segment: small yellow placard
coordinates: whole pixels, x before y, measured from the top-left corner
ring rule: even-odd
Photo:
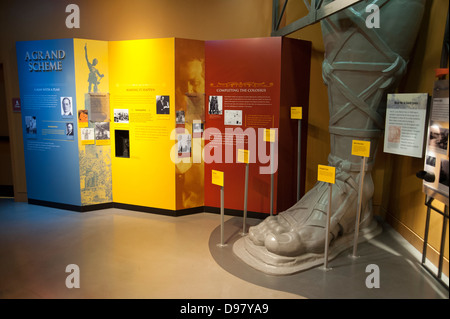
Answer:
[[[264,129],[264,141],[267,142],[275,142],[275,129]]]
[[[370,141],[366,141],[354,140],[352,142],[352,155],[354,155],[364,157],[369,157],[370,155]]]
[[[95,141],[93,140],[81,140],[81,144],[84,145],[96,144],[95,143]]]
[[[96,140],[96,145],[110,145],[110,139],[106,139],[104,140]]]
[[[318,181],[326,182],[327,183],[334,184],[335,182],[335,167],[328,166],[322,165],[318,165]]]
[[[212,184],[213,184],[224,187],[224,172],[213,170],[212,171]]]
[[[297,119],[301,120],[302,118],[302,107],[291,107],[291,119]]]
[[[238,152],[238,162],[243,163],[249,163],[249,150],[239,149]]]

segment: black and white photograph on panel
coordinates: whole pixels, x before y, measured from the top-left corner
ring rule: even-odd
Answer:
[[[25,116],[25,120],[26,134],[27,138],[36,138],[37,134],[37,125],[36,116]]]
[[[448,159],[444,159],[442,158],[440,162],[440,167],[439,178],[438,189],[443,192],[448,196],[449,194],[449,161]]]
[[[170,114],[170,103],[169,96],[167,95],[160,95],[156,96],[156,113],[159,114]]]
[[[61,114],[63,118],[71,117],[73,116],[73,112],[72,97],[61,97]]]
[[[181,111],[176,111],[176,124],[185,124],[185,111],[183,110],[179,110]]]
[[[66,123],[66,133],[65,131],[66,136],[70,138],[70,137],[73,138],[74,134],[74,124],[70,122],[68,123]]]
[[[428,155],[426,157],[426,165],[429,166],[435,167],[436,163],[436,157]]]
[[[189,134],[179,134],[178,137],[178,156],[181,157],[190,157],[191,149],[191,135]]]
[[[95,122],[95,139],[98,140],[106,140],[110,139],[110,123],[108,122]]]
[[[114,109],[114,123],[129,123],[129,110],[127,109]]]
[[[115,156],[118,157],[126,158],[130,158],[130,146],[129,131],[127,130],[115,130]]]
[[[443,127],[436,122],[432,123],[429,130],[429,149],[433,150],[441,154],[447,154],[448,150],[449,129]]]
[[[214,115],[222,115],[223,103],[223,96],[209,96],[208,109],[209,114]]]
[[[81,141],[94,141],[95,137],[95,135],[94,128],[81,128],[80,131]]]
[[[242,110],[225,110],[224,123],[224,125],[234,125],[238,126],[242,125]]]

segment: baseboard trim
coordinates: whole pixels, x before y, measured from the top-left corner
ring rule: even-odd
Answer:
[[[199,213],[204,212],[204,208],[203,206],[184,209],[178,210],[172,210],[156,208],[144,206],[134,205],[114,202],[112,207],[116,208],[134,211],[157,214],[159,215],[172,216],[176,217]]]
[[[255,212],[251,211],[247,211],[247,217],[252,218],[260,219],[264,219],[270,215],[266,213]],[[224,214],[230,216],[242,217],[243,215],[243,210],[239,210],[231,209],[224,208]],[[220,208],[216,207],[206,206],[204,206],[205,211],[211,213],[220,214]]]
[[[11,185],[0,185],[0,196],[5,197],[14,197],[14,187]]]
[[[42,206],[61,209],[73,211],[78,212],[86,212],[104,209],[111,208],[113,207],[113,203],[104,203],[91,205],[81,206],[74,205],[54,202],[49,201],[39,200],[28,198],[28,202],[29,204]]]
[[[121,203],[114,202],[90,205],[82,206],[60,203],[34,199],[29,198],[27,203],[31,204],[79,212],[86,212],[104,209],[113,208],[123,209],[132,211],[136,211],[161,215],[177,217],[206,212],[216,214],[220,214],[220,207],[202,206],[184,209],[176,210],[163,209],[151,207]],[[247,211],[247,218],[265,219],[269,214],[257,212]],[[224,209],[224,214],[228,216],[232,216],[243,217],[243,210]]]

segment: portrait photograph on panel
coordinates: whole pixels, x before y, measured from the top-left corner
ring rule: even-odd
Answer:
[[[159,114],[170,114],[170,105],[169,96],[167,95],[160,95],[156,96],[156,113]]]
[[[25,116],[25,120],[26,134],[27,138],[36,138],[37,134],[37,125],[36,116]]]
[[[74,124],[72,123],[66,123],[66,130],[65,132],[66,136],[71,137],[73,138],[74,134]]]
[[[181,111],[176,111],[176,124],[185,124],[185,111],[183,110],[179,110]]]
[[[73,116],[73,112],[72,97],[61,97],[61,115],[64,117],[71,117]]]

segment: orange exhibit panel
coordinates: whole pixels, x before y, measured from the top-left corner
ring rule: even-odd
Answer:
[[[245,164],[238,162],[239,150],[247,152],[249,160],[248,195],[248,211],[258,213],[270,213],[271,195],[273,188],[273,213],[280,212],[287,209],[296,202],[297,185],[298,120],[291,118],[290,107],[302,107],[301,144],[301,185],[303,185],[305,176],[306,141],[308,114],[311,42],[279,37],[240,39],[212,41],[205,42],[206,73],[205,94],[205,109],[206,125],[204,134],[205,190],[205,207],[212,209],[220,207],[218,187],[211,184],[211,170],[224,172],[225,209],[229,212],[242,211],[244,204]],[[303,186],[300,193],[305,193]]]

